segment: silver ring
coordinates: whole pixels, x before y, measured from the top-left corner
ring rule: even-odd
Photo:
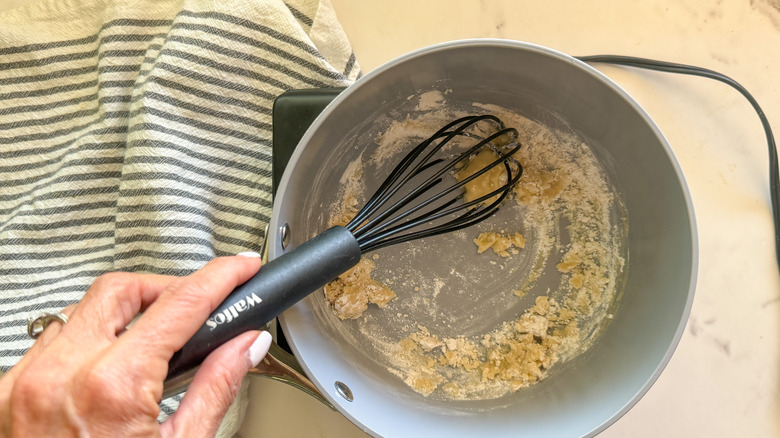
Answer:
[[[58,312],[56,313],[46,313],[34,319],[29,318],[27,324],[27,335],[33,339],[37,339],[40,335],[51,322],[56,321],[64,325],[68,322],[68,316]]]

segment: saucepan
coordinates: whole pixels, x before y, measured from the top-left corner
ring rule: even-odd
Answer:
[[[425,394],[413,389],[399,372],[380,357],[400,339],[416,331],[444,337],[470,336],[512,319],[557,285],[574,282],[556,257],[571,244],[565,234],[579,218],[569,215],[552,233],[561,238],[548,249],[554,260],[525,292],[514,294],[508,281],[527,282],[513,286],[519,290],[530,283],[520,277],[539,261],[523,258],[543,236],[529,225],[535,218],[517,218],[511,209],[495,218],[501,231],[524,231],[527,248],[516,248],[511,258],[476,254],[469,232],[384,249],[371,258],[379,275],[398,295],[384,309],[371,305],[363,316],[343,320],[337,317],[322,290],[314,293],[279,316],[280,324],[302,369],[322,396],[348,419],[371,435],[393,437],[426,436],[565,437],[594,435],[606,428],[635,404],[659,376],[680,339],[691,307],[697,270],[697,243],[694,214],[683,174],[667,141],[648,115],[625,91],[598,71],[568,55],[533,44],[502,40],[464,40],[437,45],[407,54],[376,69],[340,94],[311,125],[299,144],[284,173],[275,200],[267,241],[269,259],[279,257],[326,228],[344,199],[346,185],[370,191],[381,179],[371,171],[355,172],[355,163],[373,160],[393,162],[394,154],[377,154],[378,144],[387,143],[390,133],[401,135],[415,129],[414,119],[447,106],[465,111],[505,111],[529,121],[522,129],[544,129],[551,137],[575,138],[599,164],[616,207],[607,219],[625,240],[615,239],[621,264],[611,281],[616,293],[603,315],[604,321],[575,356],[544,370],[544,378],[526,387],[493,396],[452,398],[437,392]],[[455,325],[446,322],[448,313],[464,313]],[[426,284],[428,274],[445,284]],[[479,292],[455,290],[464,285]]]

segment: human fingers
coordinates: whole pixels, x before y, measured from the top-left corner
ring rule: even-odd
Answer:
[[[151,274],[141,274],[117,272],[113,272],[99,276],[87,291],[70,318],[66,327],[62,327],[63,333],[67,335],[74,335],[82,338],[88,334],[108,342],[114,342],[116,338],[137,315],[155,301],[171,282],[175,281],[179,277]]]
[[[45,348],[63,328],[64,322],[58,318],[51,321],[45,326],[43,330],[39,332],[32,347],[28,352],[34,349],[36,350]],[[65,317],[65,321],[69,321],[78,304],[72,304],[62,309],[58,314]],[[28,321],[28,335],[30,335],[29,330],[29,324],[35,321],[35,318],[30,317]],[[41,317],[47,314],[42,314],[37,317]],[[33,327],[33,331],[35,331],[36,327]]]
[[[177,412],[161,427],[162,436],[214,436],[230,406],[234,401],[240,389],[242,381],[250,368],[256,366],[268,351],[272,340],[268,332],[251,331],[243,334],[222,345],[208,356],[199,369],[181,402]]]
[[[100,375],[89,370],[99,361],[101,353],[136,315],[158,296],[173,277],[137,274],[113,273],[100,276],[86,292],[84,298],[76,305],[67,307],[61,312],[69,318],[66,324],[52,322],[43,331],[33,346],[0,382],[0,408],[6,413],[16,412],[18,418],[14,420],[8,416],[0,421],[7,429],[14,423],[17,430],[25,430],[31,433],[42,432],[41,426],[45,423],[55,428],[68,423],[68,414],[61,409],[72,403],[68,399],[72,396],[74,381],[84,380],[83,374]],[[48,419],[43,423],[33,420],[41,415]],[[99,392],[103,393],[110,392],[111,388],[104,385]]]
[[[79,304],[63,309],[62,313],[69,317],[66,325],[59,322],[49,324],[31,348],[3,379],[0,393],[9,396],[20,375],[27,374],[29,379],[47,381],[51,387],[60,387],[66,384],[79,369],[96,354],[109,346],[132,319],[161,293],[174,277],[145,274],[111,273],[99,276],[88,289]],[[51,373],[51,369],[57,369],[58,373]]]
[[[7,384],[12,380],[14,380],[16,375],[32,360],[37,357],[56,336],[61,331],[63,323],[59,321],[53,321],[48,324],[42,332],[41,331],[32,346],[24,355],[17,364],[12,367],[3,377],[4,377],[0,384],[1,390],[3,383]],[[62,309],[59,313],[69,319],[78,304],[73,304]],[[0,397],[2,397],[3,392],[0,390]]]
[[[183,344],[192,334],[180,335],[178,331],[166,330],[165,309],[176,311],[177,295],[191,304],[179,318],[195,318],[195,331],[211,312],[208,307],[215,306],[238,284],[243,282],[259,269],[259,261],[240,257],[231,264],[216,262],[200,276],[174,280],[169,277],[116,274],[101,277],[90,289],[69,320],[52,339],[38,358],[32,358],[21,371],[10,391],[10,402],[0,407],[14,413],[12,420],[21,434],[46,435],[61,430],[101,430],[107,434],[114,432],[123,435],[116,418],[128,419],[124,425],[141,431],[143,435],[152,434],[158,427],[156,421],[160,396],[169,358],[178,347],[172,348],[167,336],[184,336]],[[215,290],[220,297],[213,297],[203,316],[189,310],[198,308]],[[136,326],[125,332],[125,326],[143,309],[147,310]],[[212,287],[210,283],[223,284],[217,279],[225,279],[224,288]],[[159,303],[162,310],[151,311]],[[157,343],[146,343],[148,339],[161,341]],[[131,342],[135,336],[141,341]],[[0,424],[0,429],[11,426]],[[198,296],[193,291],[203,292]]]
[[[259,267],[259,260],[243,263],[247,257],[227,257],[228,261],[216,259],[192,275],[159,284],[152,290],[136,288],[133,302],[127,305],[131,311],[123,311],[128,316],[136,315],[139,308],[145,308],[144,314],[119,336],[113,339],[114,333],[108,332],[106,338],[113,341],[88,363],[82,367],[87,371],[73,377],[78,391],[73,402],[88,421],[92,429],[110,430],[118,416],[129,418],[152,419],[156,418],[169,358],[180,347],[172,347],[169,338],[179,336],[179,328],[167,329],[171,317],[187,320],[201,318],[192,308],[203,307],[203,300],[207,303],[215,292],[219,293],[221,289],[213,284],[222,284],[218,279],[226,279],[225,295],[234,288],[233,283],[246,281]],[[199,324],[205,320],[210,312],[208,307]],[[141,420],[139,424],[150,425]]]
[[[260,269],[261,261],[257,257],[234,256],[214,259],[192,275],[178,279],[170,284],[154,303],[150,306],[127,333],[118,340],[115,346],[119,349],[141,354],[150,361],[167,364],[173,354],[185,344],[203,324],[211,313],[225,298],[234,289],[245,282]]]
[[[14,384],[18,376],[27,365],[41,354],[46,347],[62,329],[62,323],[58,321],[49,324],[38,336],[32,346],[13,367],[4,374],[0,380],[0,407],[5,406],[7,402]],[[77,304],[73,304],[61,310],[61,312],[66,318],[70,318]]]
[[[38,336],[34,344],[25,354],[16,365],[15,365],[7,372],[1,376],[0,381],[0,436],[7,436],[3,433],[10,425],[10,401],[13,388],[20,374],[26,369],[29,364],[41,355],[44,350],[59,332],[62,328],[62,323],[58,321],[57,322],[49,323],[46,327]],[[73,304],[63,309],[60,313],[69,318],[77,305]]]

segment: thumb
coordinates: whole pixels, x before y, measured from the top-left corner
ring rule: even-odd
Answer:
[[[266,354],[272,341],[271,333],[251,331],[240,335],[216,349],[204,360],[182,400],[177,411],[162,426],[162,436],[214,436],[229,408],[235,399],[240,389],[242,381],[250,368],[256,366]]]

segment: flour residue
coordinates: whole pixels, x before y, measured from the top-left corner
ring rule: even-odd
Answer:
[[[350,316],[353,320],[340,322],[354,335],[356,346],[368,350],[375,360],[417,392],[438,399],[473,400],[494,399],[541,381],[558,367],[590,348],[612,316],[624,273],[626,228],[622,203],[590,147],[577,136],[532,121],[503,108],[484,104],[459,105],[448,103],[446,93],[433,90],[419,95],[415,110],[404,119],[392,121],[375,139],[377,148],[351,162],[342,180],[341,196],[332,203],[331,224],[345,224],[366,199],[364,178],[368,172],[386,174],[408,150],[450,121],[468,114],[491,113],[519,131],[522,148],[516,157],[525,169],[516,190],[497,215],[478,225],[437,240],[408,243],[388,249],[376,261],[370,280],[390,290],[394,297],[383,302],[383,309],[365,309],[361,298],[361,312]],[[329,286],[325,294],[339,295]]]

